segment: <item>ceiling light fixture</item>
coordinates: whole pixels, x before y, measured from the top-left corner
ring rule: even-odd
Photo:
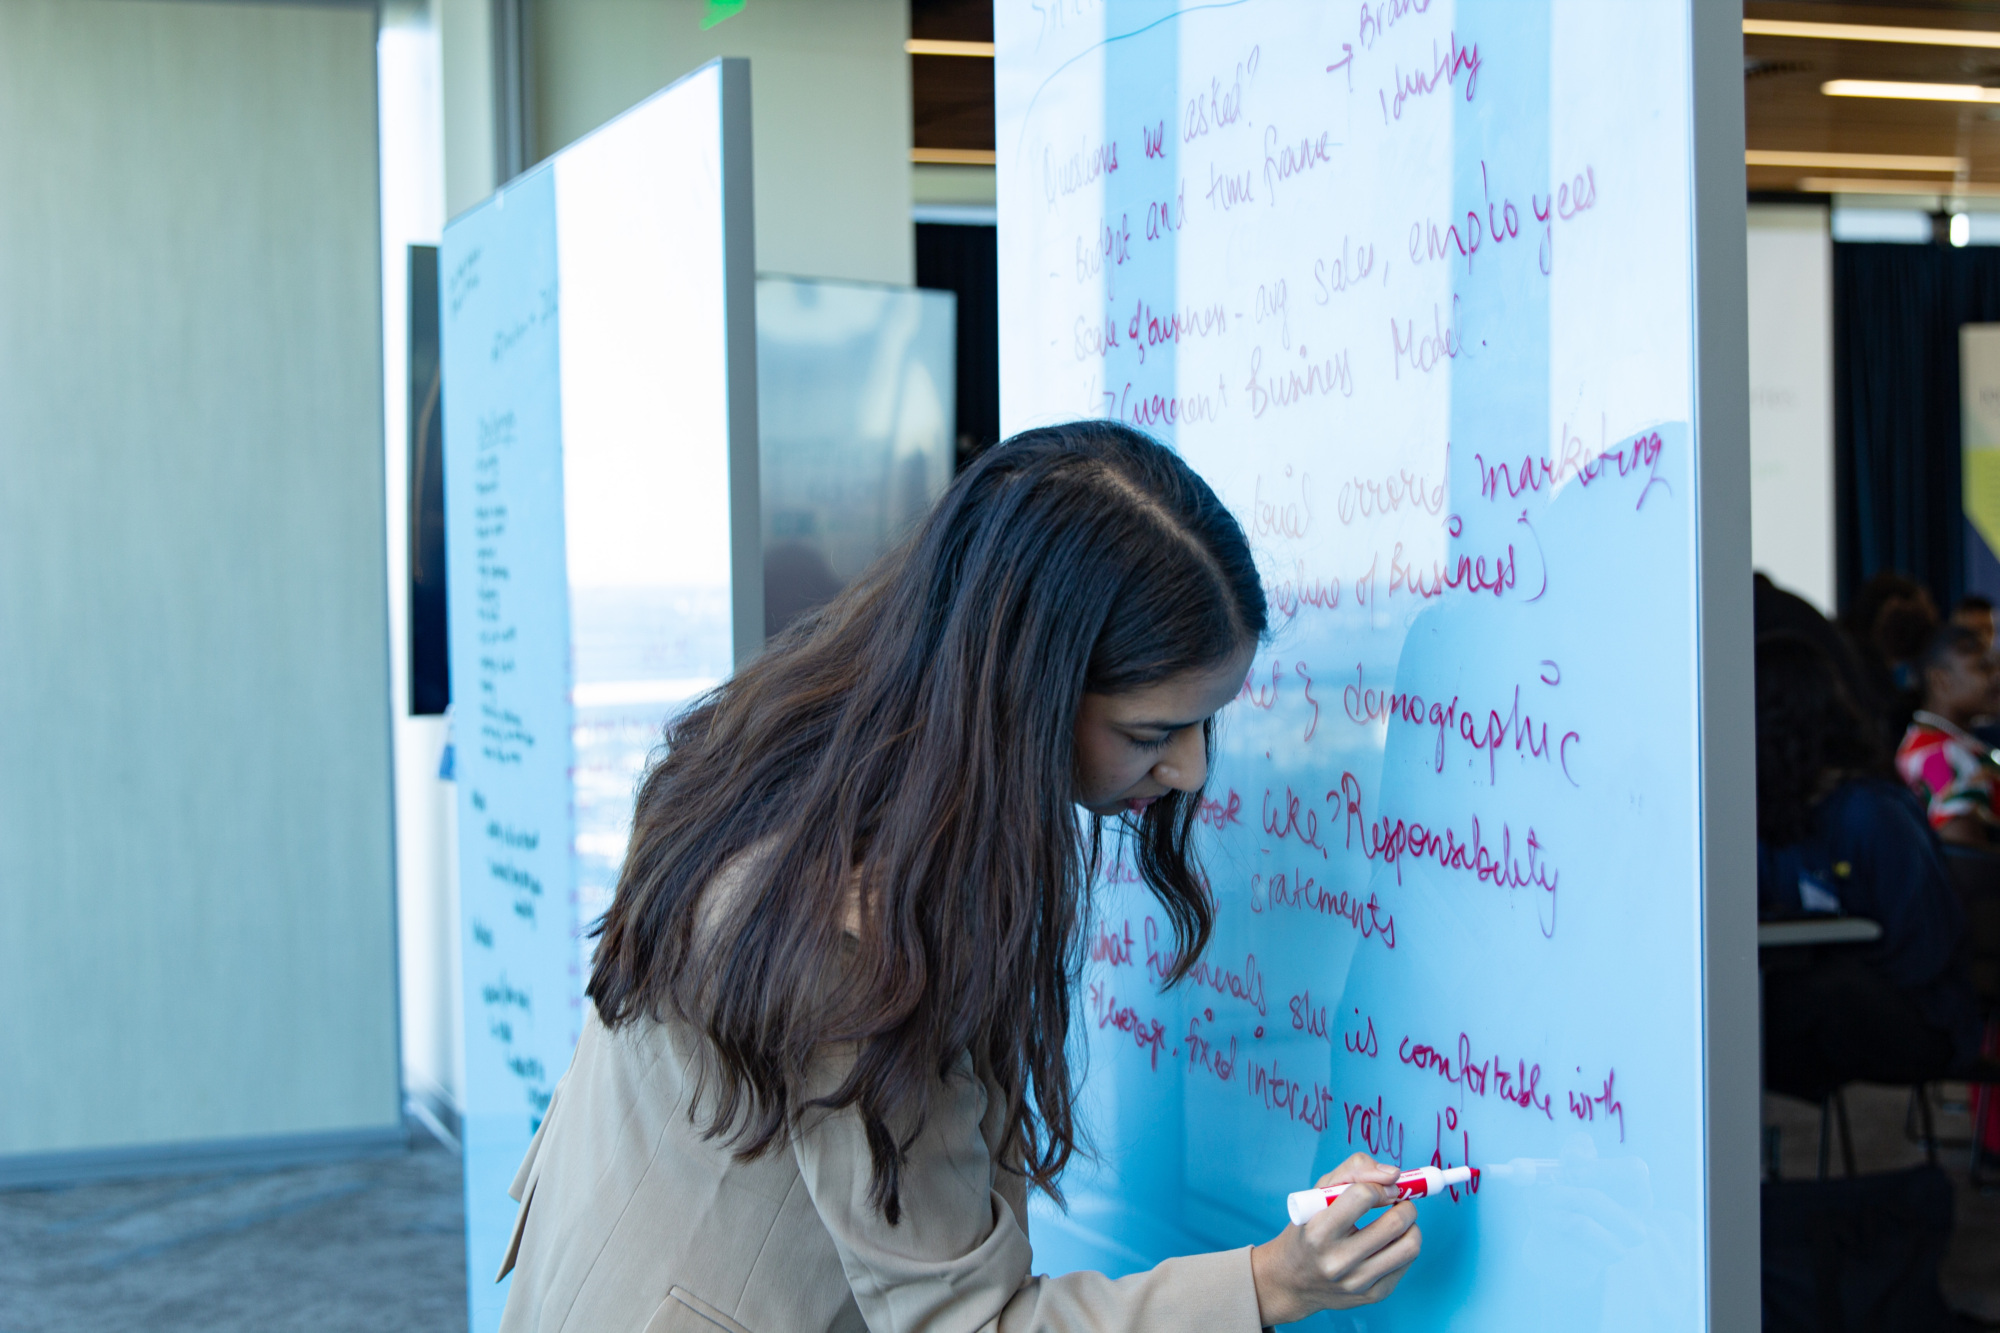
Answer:
[[[1829,96],[1982,103],[2000,103],[2000,88],[1990,88],[1979,85],[1849,79],[1834,79],[1821,84],[1822,93]]]
[[[917,55],[994,58],[996,46],[991,42],[921,39],[912,38],[905,41],[906,54]]]
[[[977,165],[992,166],[996,164],[996,150],[990,150],[913,147],[909,152],[913,164],[948,165]]]
[[[1815,169],[1849,169],[1957,174],[1967,169],[1966,159],[1954,156],[1923,156],[1911,155],[1750,149],[1745,152],[1746,167],[1793,167]]]
[[[1752,19],[1746,18],[1742,24],[1743,33],[1749,35],[2000,49],[2000,32],[1966,29],[1954,29]]]
[[[2000,195],[2000,184],[1967,182],[1950,184],[1885,178],[1849,177],[1805,177],[1796,181],[1796,188],[1804,193],[1897,195],[1930,199]]]

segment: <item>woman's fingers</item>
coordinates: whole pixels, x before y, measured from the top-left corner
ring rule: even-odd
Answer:
[[[1420,1227],[1410,1225],[1378,1250],[1353,1264],[1339,1280],[1339,1285],[1349,1293],[1355,1295],[1369,1294],[1386,1279],[1396,1278],[1412,1264],[1420,1254],[1422,1239]]]
[[[1394,1165],[1377,1163],[1373,1158],[1364,1153],[1355,1153],[1338,1166],[1325,1174],[1316,1183],[1316,1189],[1355,1181],[1371,1181],[1379,1183],[1393,1183],[1400,1173]]]
[[[1407,1266],[1395,1270],[1380,1278],[1364,1290],[1354,1293],[1349,1299],[1353,1305],[1366,1305],[1380,1302],[1393,1292],[1408,1269]]]
[[[1389,1195],[1380,1185],[1369,1183],[1354,1183],[1325,1209],[1305,1222],[1308,1234],[1307,1239],[1316,1247],[1325,1247],[1358,1226],[1364,1214],[1388,1201]]]
[[[1390,1245],[1415,1225],[1416,1216],[1414,1206],[1406,1202],[1396,1205],[1359,1230],[1328,1235],[1324,1230],[1317,1236],[1308,1233],[1307,1240],[1314,1244],[1322,1272],[1331,1277],[1353,1267],[1365,1258]]]

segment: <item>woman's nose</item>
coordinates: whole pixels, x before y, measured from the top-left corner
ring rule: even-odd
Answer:
[[[1178,733],[1152,771],[1154,777],[1164,785],[1177,790],[1192,791],[1199,789],[1206,780],[1206,749],[1203,727],[1189,727]]]

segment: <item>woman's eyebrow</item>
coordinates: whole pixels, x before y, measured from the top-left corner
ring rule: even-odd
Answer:
[[[1204,719],[1198,718],[1190,721],[1140,720],[1131,720],[1123,721],[1119,725],[1133,729],[1175,731],[1199,724]]]

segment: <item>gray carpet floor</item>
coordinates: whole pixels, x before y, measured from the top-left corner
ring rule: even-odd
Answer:
[[[272,1333],[295,1330],[335,1333],[463,1333],[467,1322],[461,1181],[457,1158],[426,1137],[405,1154],[265,1172],[206,1174],[0,1193],[0,1333],[101,1333],[112,1330]]]
[[[461,1189],[457,1159],[426,1137],[410,1152],[393,1156],[259,1173],[224,1173],[0,1193],[0,1333],[99,1333],[103,1330],[220,1333],[348,1333],[461,1333],[466,1327]],[[1947,1145],[1942,1159],[1957,1188],[1957,1228],[1942,1278],[1948,1297],[1958,1308],[1988,1320],[2000,1320],[2000,1193],[1977,1194],[1966,1185],[1968,1121],[1949,1093],[1937,1126]],[[1860,1170],[1888,1170],[1922,1161],[1922,1150],[1904,1135],[1907,1095],[1899,1090],[1857,1087],[1847,1094]],[[1778,1125],[1784,1175],[1810,1179],[1816,1167],[1818,1118],[1814,1108],[1773,1096],[1766,1104],[1766,1122]]]

